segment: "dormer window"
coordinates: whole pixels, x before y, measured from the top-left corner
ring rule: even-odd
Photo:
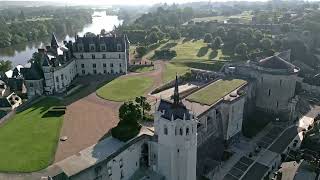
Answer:
[[[117,51],[121,51],[121,44],[117,44]]]
[[[95,51],[95,46],[96,45],[92,44],[90,46],[90,51]]]
[[[100,47],[101,51],[106,51],[106,46],[103,44],[101,44]]]
[[[83,50],[83,45],[81,44],[79,44],[78,47],[79,52],[82,52]]]

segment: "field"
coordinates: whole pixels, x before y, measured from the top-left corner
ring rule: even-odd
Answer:
[[[251,12],[252,11],[245,11],[242,13],[237,15],[229,16],[216,16],[206,17],[198,18],[194,18],[193,21],[197,22],[201,22],[206,21],[204,22],[211,21],[215,21],[222,22],[226,21],[230,19],[235,19],[233,18],[239,19],[239,23],[243,23],[248,24],[251,22],[253,16]]]
[[[122,102],[131,100],[135,99],[135,97],[143,95],[153,84],[153,79],[149,77],[136,76],[132,76],[128,77],[124,76],[116,79],[108,83],[102,87],[97,90],[97,95],[101,97],[102,98],[113,101]]]
[[[215,103],[220,99],[227,95],[227,94],[231,92],[242,85],[246,83],[246,81],[239,79],[234,79],[230,80],[219,80],[200,90],[193,94],[186,98],[191,101],[200,103],[202,104],[211,105]]]
[[[0,127],[0,171],[9,172],[30,172],[42,169],[46,167],[52,163],[59,137],[60,130],[63,120],[63,116],[53,116],[46,114],[50,107],[60,105],[60,101],[52,98],[45,98],[28,109],[17,114],[10,120]],[[43,115],[47,115],[44,118]]]

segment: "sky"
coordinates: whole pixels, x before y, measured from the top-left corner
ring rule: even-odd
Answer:
[[[16,0],[19,1],[52,1],[56,2],[65,3],[66,5],[70,5],[75,3],[78,4],[97,5],[95,4],[114,5],[151,5],[159,3],[169,3],[167,4],[177,3],[182,4],[180,3],[195,2],[204,1],[208,2],[210,0]],[[222,1],[229,1],[227,0],[211,0],[211,2]],[[246,0],[249,1],[267,1],[265,0]],[[0,2],[3,1],[15,1],[13,0],[0,0]],[[239,1],[237,0],[232,0],[235,1]]]

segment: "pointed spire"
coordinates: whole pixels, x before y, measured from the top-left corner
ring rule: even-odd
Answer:
[[[176,73],[176,77],[174,91],[173,99],[174,101],[174,105],[178,105],[180,101],[179,93],[178,84],[178,77]]]
[[[52,33],[51,43],[51,47],[53,47],[58,48],[58,42],[56,38],[54,33]]]

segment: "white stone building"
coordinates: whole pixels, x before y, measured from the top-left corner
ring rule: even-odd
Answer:
[[[107,75],[110,74],[126,74],[129,60],[129,42],[126,35],[117,37],[116,35],[108,36],[92,36],[76,37],[75,42],[64,42],[64,45],[59,45],[54,34],[53,34],[50,46],[48,46],[44,49],[39,49],[39,53],[42,55],[42,68],[44,80],[44,93],[47,94],[61,93],[66,91],[71,84],[75,77],[79,76],[99,74]],[[30,91],[35,91],[31,89]]]

